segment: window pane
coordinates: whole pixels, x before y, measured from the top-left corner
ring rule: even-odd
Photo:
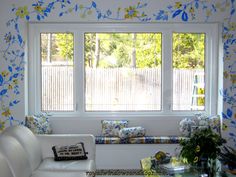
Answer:
[[[73,53],[73,34],[67,33],[41,33],[41,72],[42,100],[41,107],[42,111],[74,111],[74,104],[73,81],[73,60],[74,62]]]
[[[205,108],[205,65],[205,33],[174,33],[173,36],[173,110],[204,110]]]
[[[156,111],[161,109],[161,33],[85,33],[85,57],[86,91],[85,99],[86,103],[86,111]]]

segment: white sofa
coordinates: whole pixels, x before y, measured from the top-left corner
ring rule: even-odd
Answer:
[[[0,136],[0,177],[85,177],[87,171],[95,171],[95,151],[96,153],[95,144],[95,139],[93,135],[85,134],[68,134],[46,135],[39,135],[35,136],[29,129],[23,126],[14,126],[6,129]],[[52,150],[52,146],[57,145],[72,145],[79,142],[83,142],[85,147],[86,152],[88,152],[88,159],[86,160],[55,161],[54,160],[54,155]]]

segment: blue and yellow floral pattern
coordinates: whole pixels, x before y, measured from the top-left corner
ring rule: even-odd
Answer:
[[[224,110],[222,114],[224,121],[224,130],[228,135],[230,140],[236,145],[236,93],[236,35],[235,8],[236,4],[236,0],[196,0],[182,1],[180,0],[174,1],[165,7],[156,6],[156,10],[150,12],[150,7],[153,1],[143,0],[130,2],[127,4],[114,3],[114,6],[110,8],[104,8],[103,4],[95,1],[53,0],[41,1],[43,0],[34,1],[31,5],[26,4],[21,6],[13,5],[11,10],[13,17],[6,22],[7,27],[9,30],[3,37],[2,41],[5,47],[0,50],[2,59],[8,66],[0,69],[0,100],[1,104],[0,109],[1,120],[0,125],[0,129],[15,124],[21,124],[24,122],[12,113],[16,105],[20,103],[22,97],[20,96],[22,88],[20,88],[24,78],[25,60],[25,40],[20,29],[22,22],[31,20],[42,21],[49,17],[50,14],[54,13],[58,13],[58,16],[63,18],[64,16],[72,14],[85,19],[91,16],[99,22],[114,21],[154,22],[166,21],[195,22],[208,22],[215,14],[224,16],[224,21],[222,25],[223,32],[222,30],[224,61],[224,87],[221,91],[224,103]]]
[[[119,131],[119,137],[122,139],[130,138],[141,137],[145,136],[146,132],[146,130],[142,127],[138,126],[140,127],[130,127],[124,128]]]
[[[102,127],[102,134],[103,136],[114,137],[118,137],[119,135],[120,130],[127,127],[128,125],[128,121],[126,120],[103,120],[101,121]]]
[[[128,138],[124,139],[117,137],[110,137],[100,136],[96,136],[96,144],[178,144],[181,140],[186,139],[186,137],[168,136],[160,136],[162,137],[154,136],[146,136],[142,137]]]
[[[26,116],[25,119],[25,126],[29,128],[34,134],[52,134],[52,128],[48,117],[46,116],[48,115],[42,114],[38,114],[36,115],[30,116]]]

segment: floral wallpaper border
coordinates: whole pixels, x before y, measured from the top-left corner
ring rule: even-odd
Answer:
[[[224,104],[224,112],[221,113],[224,120],[224,129],[227,133],[229,138],[236,145],[236,61],[236,25],[235,0],[222,0],[218,1],[212,0],[191,0],[187,2],[176,1],[161,10],[158,9],[154,14],[148,15],[148,10],[150,1],[146,0],[141,0],[138,2],[133,2],[133,5],[128,5],[122,4],[126,7],[119,7],[106,9],[100,4],[95,1],[88,1],[85,3],[80,3],[73,0],[49,0],[48,2],[44,0],[39,0],[34,2],[30,5],[20,6],[13,5],[11,11],[14,17],[8,20],[6,24],[9,30],[4,36],[3,43],[4,41],[5,48],[0,52],[8,65],[6,68],[1,68],[0,73],[0,130],[3,130],[6,126],[10,126],[16,124],[23,124],[22,120],[18,120],[13,114],[12,112],[15,106],[20,103],[20,88],[19,83],[23,81],[24,77],[25,57],[25,40],[20,29],[21,22],[33,20],[42,21],[48,18],[49,15],[55,11],[55,9],[59,10],[58,16],[63,17],[71,14],[76,15],[81,19],[85,19],[92,15],[99,23],[107,20],[112,21],[132,21],[144,23],[147,22],[163,22],[177,20],[175,21],[190,22],[197,21],[203,13],[205,18],[202,22],[208,22],[213,15],[217,13],[228,13],[227,17],[224,19],[222,35],[224,46],[224,77],[225,87],[220,92],[223,98]]]

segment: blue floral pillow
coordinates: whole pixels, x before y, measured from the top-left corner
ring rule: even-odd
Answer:
[[[142,127],[128,127],[130,128],[125,128],[121,129],[119,133],[119,137],[123,139],[126,138],[142,137],[145,136],[146,130]]]
[[[29,128],[33,133],[38,134],[50,134],[52,133],[52,129],[49,119],[45,113],[40,113],[42,114],[39,114],[31,116],[26,116],[25,119],[25,126]]]
[[[128,121],[126,120],[103,120],[101,121],[102,125],[102,135],[105,136],[113,137],[115,136],[119,136],[119,132],[122,128],[126,128],[128,125]]]

